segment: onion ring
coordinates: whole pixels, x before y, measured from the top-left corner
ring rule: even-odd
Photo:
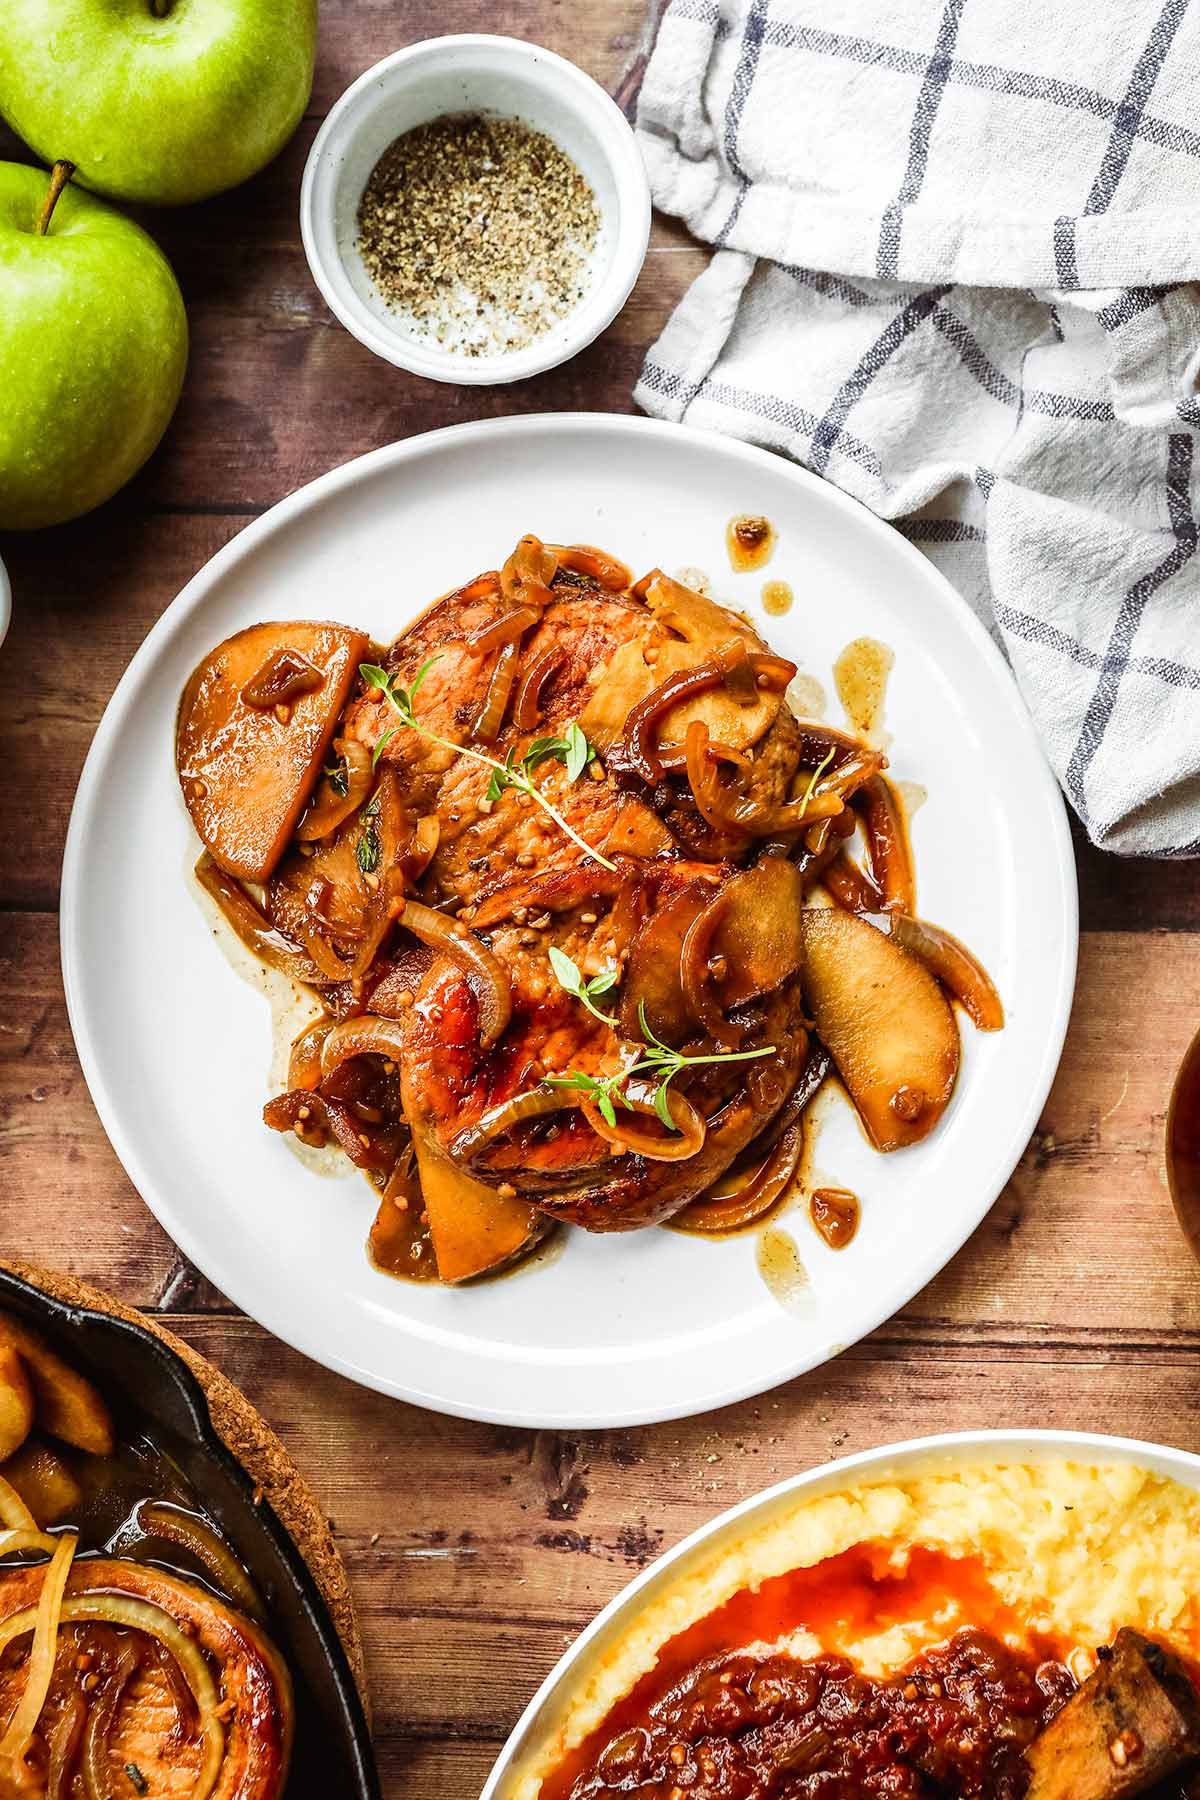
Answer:
[[[478,1003],[480,1040],[483,1048],[489,1048],[501,1035],[511,1017],[511,990],[507,970],[490,949],[463,924],[421,903],[409,900],[400,915],[401,924],[423,942],[453,959],[473,981],[472,986]]]
[[[742,1034],[726,1018],[713,993],[709,968],[709,953],[713,935],[727,908],[729,891],[723,888],[695,917],[685,933],[680,950],[680,982],[685,1002],[697,1022],[714,1041],[727,1047],[736,1046]]]
[[[230,1601],[242,1612],[260,1623],[263,1618],[262,1604],[255,1586],[224,1540],[205,1520],[169,1503],[155,1500],[143,1500],[135,1510],[135,1519],[139,1528],[148,1536],[160,1539],[188,1552],[214,1580]]]
[[[187,1800],[208,1800],[220,1774],[225,1748],[224,1729],[218,1716],[219,1702],[216,1686],[202,1652],[164,1608],[123,1594],[77,1592],[61,1602],[58,1614],[59,1623],[105,1622],[149,1635],[165,1647],[180,1667],[199,1712],[199,1733],[205,1742],[201,1768]],[[18,1638],[36,1629],[46,1597],[45,1586],[38,1607],[26,1609],[0,1622],[0,1653]],[[32,1660],[23,1700],[0,1747],[1,1757],[20,1717],[33,1684]],[[61,1570],[64,1584],[70,1558]],[[62,1543],[78,1542],[69,1538]]]
[[[75,1534],[60,1537],[46,1570],[37,1604],[0,1625],[0,1651],[25,1630],[34,1633],[24,1690],[0,1743],[0,1781],[5,1773],[19,1792],[28,1748],[46,1700],[53,1675],[59,1629],[64,1609],[63,1594],[79,1540]],[[25,1621],[21,1631],[11,1629],[18,1621]]]
[[[487,1109],[474,1124],[458,1132],[446,1148],[446,1154],[453,1160],[459,1162],[469,1161],[500,1135],[526,1120],[573,1108],[579,1104],[570,1091],[538,1087],[512,1097]]]
[[[667,1090],[667,1106],[676,1127],[675,1133],[645,1131],[624,1120],[618,1110],[616,1126],[611,1125],[604,1119],[595,1103],[583,1096],[580,1100],[580,1109],[595,1133],[619,1151],[640,1155],[648,1160],[670,1162],[689,1159],[703,1148],[707,1132],[707,1124],[702,1114],[684,1095],[672,1088]],[[653,1103],[627,1094],[631,1111],[645,1115],[655,1115]]]
[[[325,1080],[346,1061],[359,1056],[374,1055],[395,1061],[400,1060],[404,1047],[404,1028],[400,1021],[379,1015],[365,1014],[347,1019],[333,1026],[324,1039],[321,1051],[321,1081]]]
[[[548,679],[564,660],[565,652],[561,646],[554,646],[542,653],[522,675],[513,704],[513,726],[519,732],[525,733],[534,730],[541,717],[541,691]]]

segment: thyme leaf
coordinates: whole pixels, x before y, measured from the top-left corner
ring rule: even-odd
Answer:
[[[598,1109],[610,1125],[615,1125],[615,1113],[608,1115],[615,1098],[632,1110],[632,1104],[624,1090],[625,1084],[633,1075],[648,1074],[659,1076],[653,1095],[653,1109],[664,1127],[673,1132],[679,1131],[670,1110],[669,1085],[683,1069],[702,1065],[748,1061],[774,1054],[775,1045],[748,1051],[725,1051],[695,1056],[676,1050],[659,1039],[648,1022],[644,999],[638,1005],[638,1019],[645,1045],[634,1064],[600,1079],[575,1070],[563,1076],[546,1077],[546,1085],[583,1091],[595,1099]],[[547,951],[551,967],[560,985],[600,1020],[616,1027],[617,1020],[594,1005],[594,998],[617,984],[617,970],[605,970],[587,983],[574,961],[554,945]]]
[[[590,980],[586,980],[573,960],[556,946],[550,946],[548,956],[555,978],[563,989],[581,1002],[592,1015],[604,1023],[615,1026],[616,1019],[593,1004],[596,997],[608,992],[618,981],[618,971],[613,968],[605,969]]]

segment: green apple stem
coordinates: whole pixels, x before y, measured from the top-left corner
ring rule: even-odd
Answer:
[[[174,0],[150,0],[150,8],[152,15],[156,18],[166,18],[170,11]]]
[[[36,225],[36,234],[42,236],[47,235],[53,214],[59,198],[75,171],[75,165],[69,161],[61,160],[54,163],[51,173],[49,186],[41,212]]]

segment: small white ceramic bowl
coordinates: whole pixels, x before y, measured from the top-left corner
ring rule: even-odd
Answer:
[[[616,104],[592,78],[558,55],[531,43],[500,36],[466,34],[426,40],[399,51],[363,73],[334,106],[316,137],[306,165],[301,192],[301,234],[310,269],[323,297],[342,324],[370,349],[393,364],[438,381],[476,385],[517,381],[558,365],[584,348],[611,322],[626,301],[644,261],[650,226],[650,199],[647,178],[632,131]],[[383,301],[369,278],[357,248],[357,211],[363,189],[379,157],[400,134],[442,115],[467,112],[514,117],[550,136],[578,167],[595,194],[602,219],[589,288],[577,306],[551,330],[523,349],[471,357],[418,337]]]

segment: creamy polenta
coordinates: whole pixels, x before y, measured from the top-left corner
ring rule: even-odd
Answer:
[[[565,1691],[540,1716],[502,1791],[506,1800],[535,1800],[543,1780],[651,1669],[664,1645],[746,1591],[869,1545],[878,1565],[902,1578],[909,1563],[932,1552],[970,1564],[974,1579],[934,1593],[908,1617],[891,1612],[884,1624],[857,1616],[823,1616],[819,1638],[800,1621],[772,1643],[802,1658],[829,1651],[848,1657],[869,1674],[887,1675],[964,1626],[985,1625],[1017,1646],[1037,1640],[1052,1642],[1060,1658],[1088,1657],[1126,1625],[1167,1641],[1183,1655],[1200,1659],[1200,1493],[1133,1465],[1042,1462],[958,1466],[907,1478],[870,1481],[774,1510],[739,1536],[719,1538],[651,1588],[641,1609],[579,1666]],[[987,1619],[977,1616],[985,1593]]]

